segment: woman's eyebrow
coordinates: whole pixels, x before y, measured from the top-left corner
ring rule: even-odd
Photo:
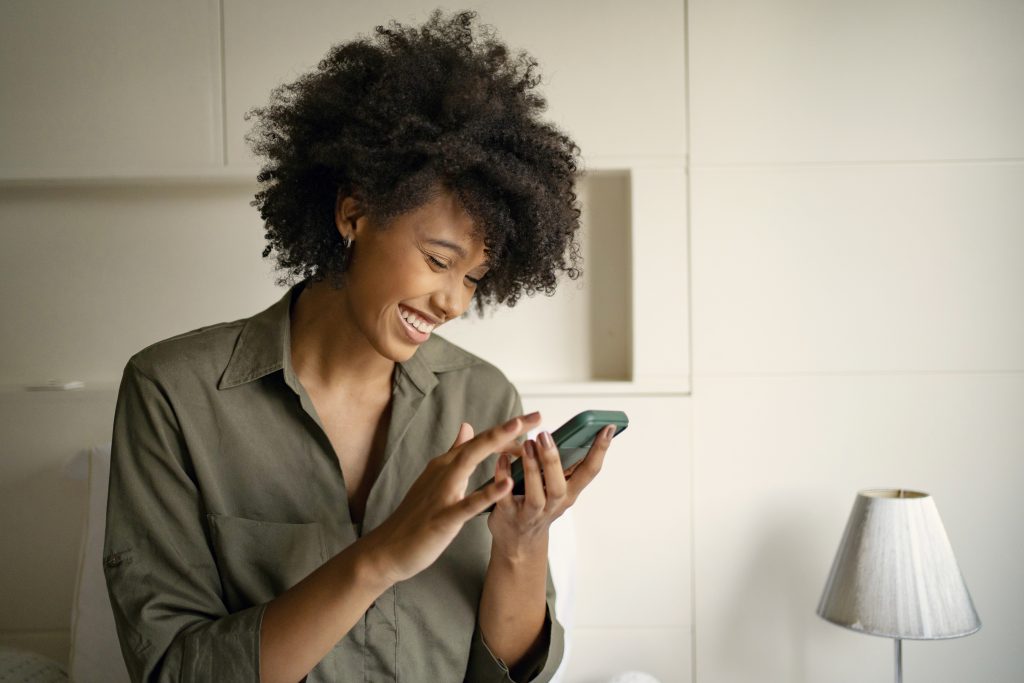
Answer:
[[[461,259],[467,258],[467,251],[460,245],[448,240],[437,238],[429,238],[425,240],[426,243],[448,248],[455,252]],[[489,258],[485,258],[484,262],[479,265],[478,268],[490,269],[490,265]]]
[[[459,255],[460,258],[465,258],[467,254],[466,250],[461,246],[453,242],[447,240],[435,238],[426,239],[426,242],[440,246],[449,248]]]

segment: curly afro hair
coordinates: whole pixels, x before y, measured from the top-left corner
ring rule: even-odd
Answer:
[[[514,305],[522,294],[553,293],[561,272],[576,280],[581,274],[578,232],[580,211],[574,187],[580,151],[577,144],[555,126],[537,119],[547,101],[533,90],[540,81],[536,60],[522,50],[513,55],[489,25],[474,26],[475,12],[465,11],[446,17],[435,9],[422,27],[410,28],[395,22],[376,27],[374,35],[333,46],[314,70],[272,90],[270,104],[247,111],[245,121],[255,114],[260,119],[246,138],[255,153],[268,159],[258,175],[261,188],[250,205],[259,208],[268,240],[263,257],[276,250],[277,270],[289,271],[276,284],[290,284],[290,274],[342,286],[347,254],[335,225],[334,212],[339,192],[360,197],[372,222],[384,230],[391,219],[423,204],[441,190],[453,192],[472,219],[489,255],[490,270],[477,287],[474,301],[480,314],[487,304]]]

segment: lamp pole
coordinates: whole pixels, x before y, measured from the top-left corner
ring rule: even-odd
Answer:
[[[902,652],[902,640],[899,638],[895,638],[895,677],[896,683],[902,683],[902,660],[901,656]]]

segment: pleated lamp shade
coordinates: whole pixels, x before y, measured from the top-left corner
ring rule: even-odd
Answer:
[[[832,623],[865,633],[899,639],[940,639],[966,636],[978,630],[981,625],[933,500],[927,493],[896,489],[860,491],[857,496],[817,611],[818,615]]]

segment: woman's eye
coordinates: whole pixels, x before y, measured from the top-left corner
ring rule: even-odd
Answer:
[[[449,269],[449,264],[430,254],[425,254],[425,256],[432,267],[441,271]],[[465,279],[475,287],[479,285],[482,278],[476,278],[466,275]]]

